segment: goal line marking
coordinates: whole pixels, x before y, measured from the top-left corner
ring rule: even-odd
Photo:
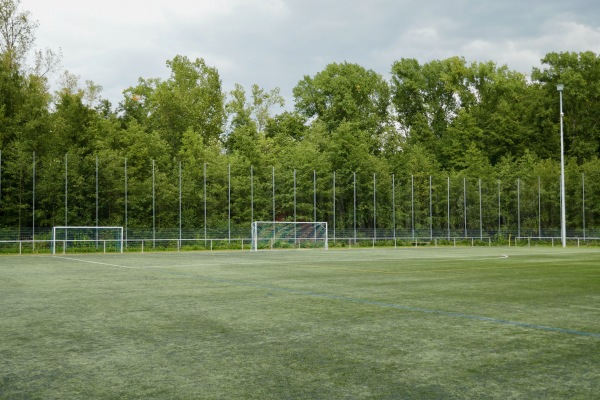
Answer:
[[[141,269],[140,267],[128,266],[121,265],[108,263],[100,262],[89,260],[80,259],[71,257],[59,256],[53,256],[53,258],[63,259],[68,260],[75,261],[92,264],[99,265],[109,266],[118,268],[133,269]]]

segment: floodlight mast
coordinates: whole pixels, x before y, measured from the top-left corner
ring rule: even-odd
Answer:
[[[566,215],[565,192],[564,149],[563,116],[564,118],[562,99],[563,92],[564,88],[564,84],[557,84],[557,90],[559,91],[560,107],[560,134],[561,156],[561,166],[560,189],[561,215],[561,237],[562,247],[565,248],[566,246]]]

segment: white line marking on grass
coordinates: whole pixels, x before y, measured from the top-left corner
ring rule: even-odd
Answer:
[[[98,265],[110,266],[119,268],[132,269],[140,269],[140,267],[137,267],[127,266],[115,264],[100,262],[75,258],[70,257],[54,256],[54,258],[62,259],[81,262],[86,263]]]

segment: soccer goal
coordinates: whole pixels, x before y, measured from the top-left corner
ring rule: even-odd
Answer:
[[[59,252],[66,253],[68,249],[74,251],[89,252],[93,251],[102,252],[118,252],[123,253],[123,227],[117,226],[54,226],[52,232],[52,254]]]
[[[256,221],[252,223],[252,248],[255,252],[260,249],[289,248],[315,248],[328,249],[328,235],[327,222],[290,222],[268,221]]]

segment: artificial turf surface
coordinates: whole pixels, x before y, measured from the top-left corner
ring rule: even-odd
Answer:
[[[458,248],[201,252],[47,256],[0,256],[0,398],[13,399],[164,399],[466,399],[600,399],[600,251],[592,249],[558,248]]]

